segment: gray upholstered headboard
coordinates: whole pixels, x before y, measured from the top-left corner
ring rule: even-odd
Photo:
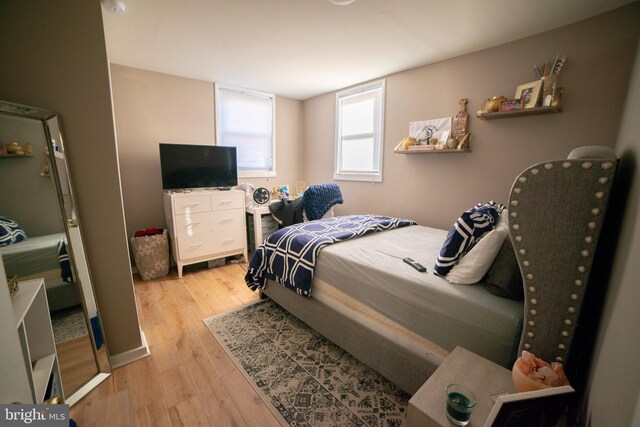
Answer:
[[[589,284],[594,254],[598,243],[617,165],[617,159],[613,150],[607,147],[580,147],[571,152],[566,160],[548,161],[531,166],[517,177],[512,188],[509,201],[510,234],[522,274],[525,294],[524,321],[519,351],[526,350],[547,361],[566,361],[570,352],[579,318],[586,288]]]

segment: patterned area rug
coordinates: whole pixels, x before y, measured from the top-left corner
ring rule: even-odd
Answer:
[[[204,322],[275,415],[284,425],[297,426],[400,426],[405,419],[407,404],[410,396],[328,340],[270,300],[263,300],[236,311],[207,318]]]
[[[77,306],[55,311],[50,313],[51,317],[52,327],[56,343],[64,342],[88,334],[84,312],[81,306]]]

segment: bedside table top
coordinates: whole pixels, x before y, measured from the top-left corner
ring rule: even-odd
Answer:
[[[512,380],[511,371],[461,347],[456,347],[433,374],[410,400],[407,421],[409,426],[451,426],[446,416],[445,411],[446,402],[445,389],[449,384],[457,383],[466,386],[475,394],[477,401],[476,406],[473,411],[469,425],[471,427],[479,427],[483,426],[497,398],[500,394],[517,392]]]
[[[270,212],[269,208],[269,204],[257,205],[255,203],[250,206],[247,206],[245,209],[247,213],[254,214],[269,214]]]
[[[274,200],[276,199],[273,199],[268,202],[264,204],[258,204],[254,202],[249,206],[245,207],[246,212],[252,214],[262,214],[260,215],[270,214],[269,206],[274,203],[276,203],[280,201],[280,199]]]

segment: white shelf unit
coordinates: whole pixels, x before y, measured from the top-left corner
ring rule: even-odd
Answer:
[[[54,337],[52,329],[44,283],[42,278],[19,282],[19,289],[12,300],[16,326],[22,349],[24,362],[28,374],[33,401],[40,404],[47,398],[55,396],[63,397]],[[53,374],[52,396],[45,396],[50,379]]]
[[[182,277],[183,266],[239,254],[243,255],[247,260],[247,251],[245,213],[245,199],[243,191],[233,190],[226,191],[214,190],[195,190],[191,191],[169,191],[164,193],[164,199],[165,217],[171,240],[171,249],[172,255],[177,265],[178,277]]]

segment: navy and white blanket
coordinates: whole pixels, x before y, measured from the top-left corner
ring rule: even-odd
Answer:
[[[351,215],[317,220],[293,225],[282,229],[270,235],[264,243],[257,249],[249,264],[245,280],[251,290],[261,289],[265,286],[267,279],[273,280],[301,295],[310,296],[314,272],[320,250],[330,244],[359,237],[372,232],[388,230],[417,224],[413,221],[385,216],[363,215]]]

